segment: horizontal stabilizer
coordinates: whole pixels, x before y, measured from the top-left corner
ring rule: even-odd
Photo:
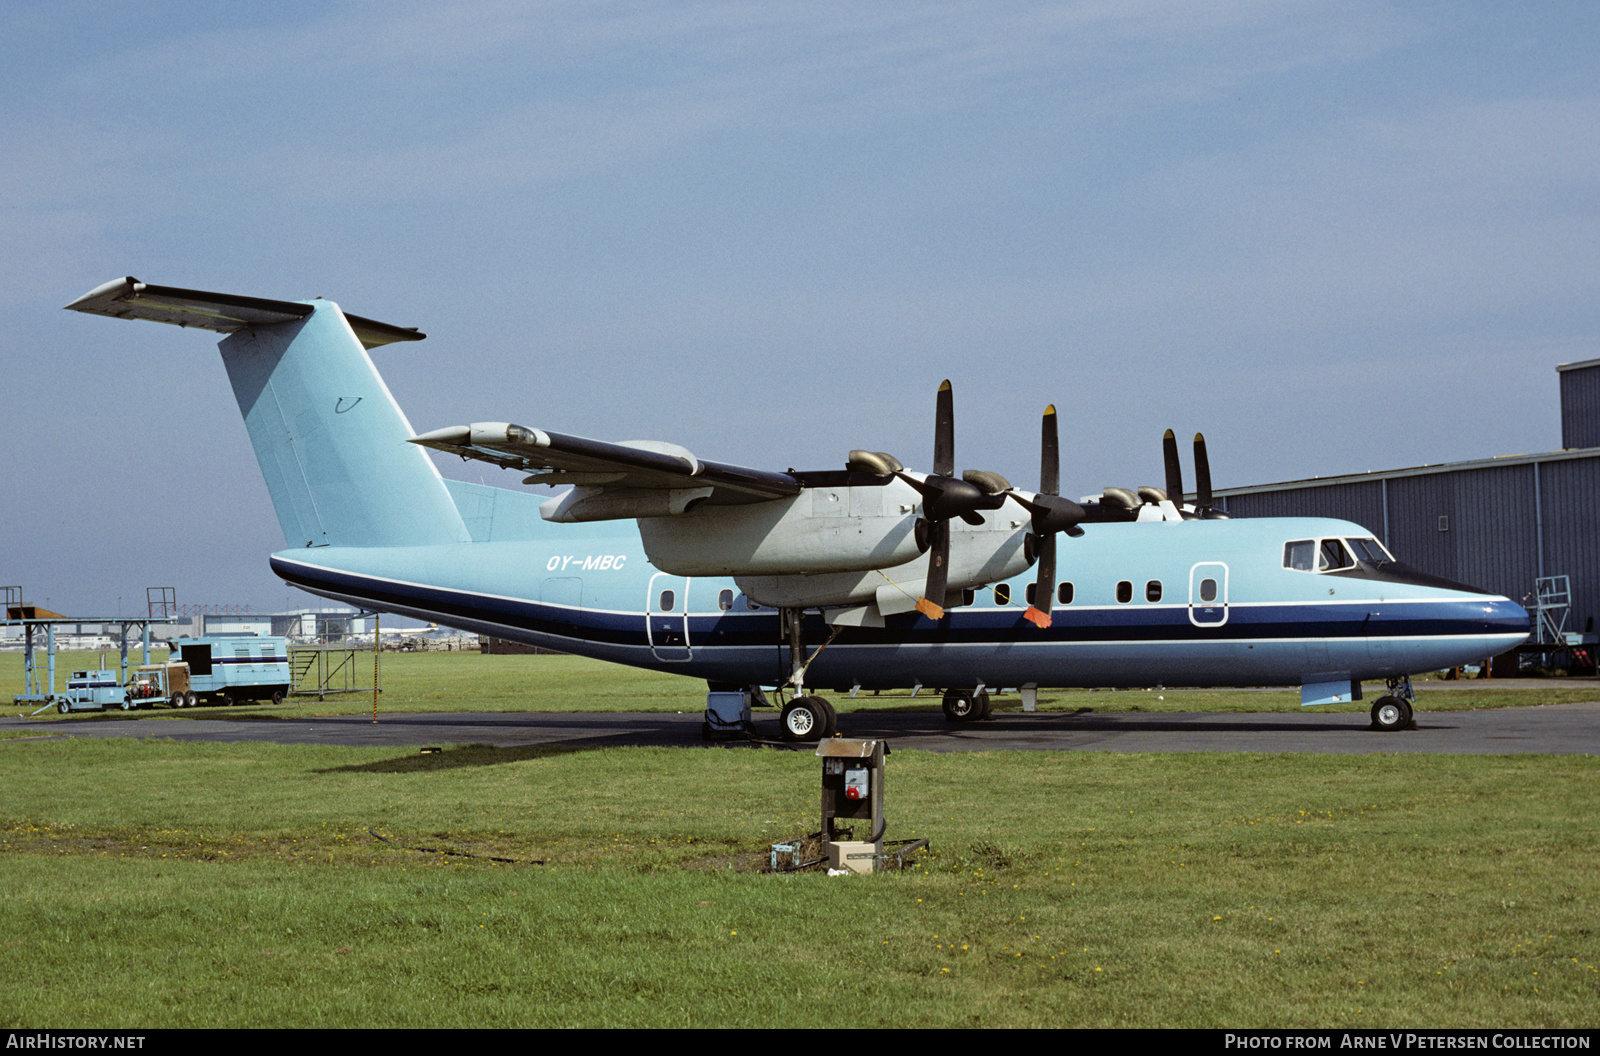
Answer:
[[[313,312],[312,303],[275,300],[151,285],[130,276],[108,282],[67,305],[67,309],[118,318],[139,319],[228,333],[249,327],[259,327],[302,320]],[[345,317],[363,346],[368,349],[393,342],[421,340],[427,336],[414,329],[403,328],[345,313]]]

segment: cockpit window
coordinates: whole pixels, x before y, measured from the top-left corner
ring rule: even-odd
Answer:
[[[1328,572],[1352,569],[1359,563],[1377,566],[1393,563],[1394,559],[1374,537],[1346,538],[1333,538],[1293,541],[1285,543],[1283,565],[1288,569],[1310,572]]]
[[[1324,539],[1321,543],[1320,551],[1319,570],[1324,571],[1333,571],[1353,567],[1356,563],[1341,540],[1335,539]]]
[[[1393,558],[1375,538],[1367,538],[1351,539],[1347,540],[1354,551],[1358,560],[1364,562],[1375,565],[1379,565],[1393,562]]]

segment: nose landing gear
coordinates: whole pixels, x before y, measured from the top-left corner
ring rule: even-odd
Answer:
[[[1372,729],[1388,732],[1414,728],[1413,705],[1415,699],[1413,690],[1408,676],[1400,676],[1386,681],[1390,693],[1376,700],[1371,710]]]

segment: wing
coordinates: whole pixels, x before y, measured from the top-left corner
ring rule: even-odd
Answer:
[[[506,423],[477,423],[431,431],[410,439],[415,444],[531,474],[523,483],[576,486],[570,500],[548,505],[547,518],[554,520],[585,520],[664,515],[682,512],[692,504],[740,505],[793,496],[803,489],[797,476],[701,460],[679,445],[655,441],[605,442]]]

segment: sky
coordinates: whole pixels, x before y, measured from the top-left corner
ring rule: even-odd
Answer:
[[[501,420],[607,440],[666,439],[709,459],[776,470],[840,468],[850,448],[884,450],[926,470],[938,383],[955,386],[957,463],[1036,486],[1039,414],[1052,402],[1061,412],[1064,493],[1162,482],[1161,434],[1205,432],[1218,488],[1557,449],[1561,445],[1556,364],[1600,357],[1600,7],[1578,2],[1388,3],[1377,0],[935,0],[887,4],[706,2],[30,2],[0,8],[0,536],[0,585],[21,585],[27,601],[83,617],[142,611],[146,586],[175,586],[180,604],[276,610],[313,601],[272,577],[266,555],[285,546],[210,333],[62,312],[66,303],[111,278],[283,299],[329,298],[354,313],[427,332],[426,342],[376,349],[373,358],[416,430]],[[517,475],[440,456],[445,475],[519,488]]]

